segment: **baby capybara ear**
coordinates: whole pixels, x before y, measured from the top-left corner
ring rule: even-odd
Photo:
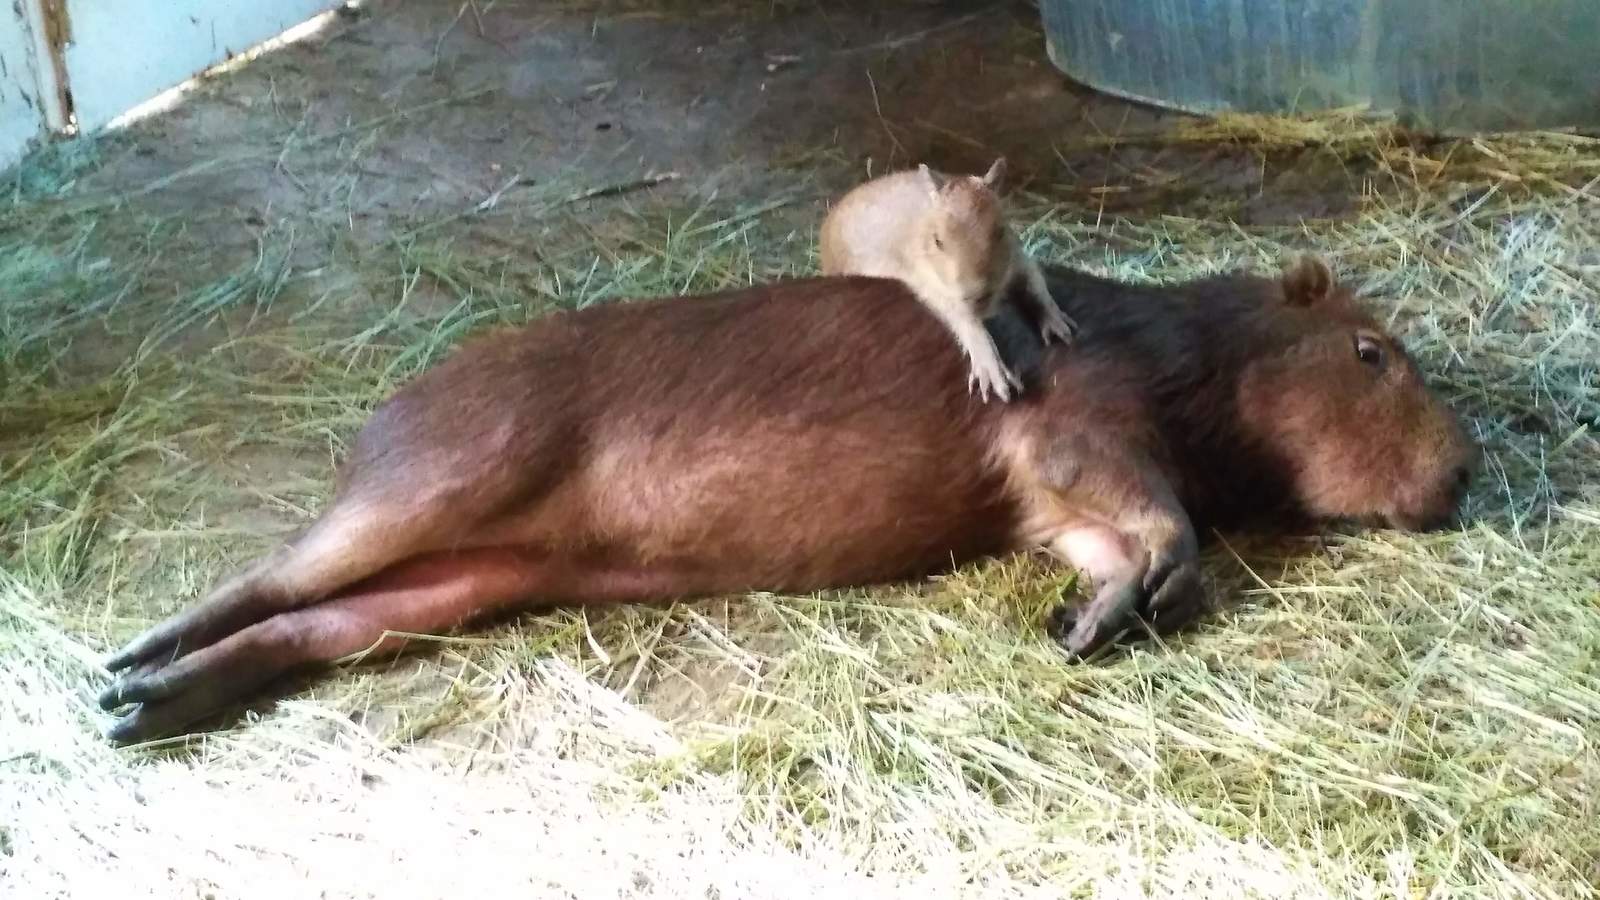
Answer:
[[[1003,156],[996,159],[987,172],[981,179],[984,185],[998,192],[1007,172],[1007,163]]]
[[[1325,301],[1332,291],[1334,282],[1332,272],[1323,260],[1313,255],[1303,255],[1296,264],[1284,271],[1281,280],[1286,302],[1292,306],[1307,306]]]

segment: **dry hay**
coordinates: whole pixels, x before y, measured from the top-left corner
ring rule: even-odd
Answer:
[[[1546,134],[1424,146],[1373,138],[1374,170],[1394,183],[1353,218],[1278,229],[1160,215],[1095,221],[1095,212],[1033,198],[1027,242],[1040,256],[1131,279],[1181,278],[1236,267],[1270,269],[1297,249],[1317,249],[1362,283],[1488,448],[1462,528],[1433,536],[1356,530],[1295,542],[1219,542],[1205,565],[1227,607],[1191,635],[1096,666],[1065,667],[1037,629],[1040,612],[1074,590],[1070,574],[1034,557],[973,565],[922,588],[716,601],[657,609],[549,613],[450,641],[399,664],[339,672],[255,710],[245,725],[180,746],[116,752],[97,739],[98,656],[309,515],[326,499],[328,467],[374,402],[471,329],[559,307],[743,283],[811,268],[809,235],[766,228],[772,204],[633,215],[561,248],[494,247],[495,215],[557,215],[573,190],[520,194],[489,215],[432,224],[313,280],[291,267],[296,234],[267,233],[252,259],[226,272],[197,264],[176,290],[150,290],[159,241],[111,246],[99,237],[122,214],[116,202],[74,195],[66,159],[22,171],[0,235],[0,360],[0,879],[10,896],[473,896],[493,891],[590,897],[1593,896],[1600,864],[1600,397],[1596,388],[1600,146],[1588,139]],[[88,374],[56,365],[97,342],[119,348]],[[219,325],[231,338],[194,343],[194,329]]]

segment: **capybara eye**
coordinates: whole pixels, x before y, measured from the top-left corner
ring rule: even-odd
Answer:
[[[1382,368],[1384,361],[1384,349],[1382,343],[1372,336],[1363,334],[1355,336],[1355,348],[1357,356],[1362,362],[1375,368]]]

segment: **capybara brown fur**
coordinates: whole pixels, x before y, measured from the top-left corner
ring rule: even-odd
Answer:
[[[107,710],[127,707],[108,732],[120,742],[177,733],[291,671],[351,656],[398,651],[406,633],[440,632],[491,614],[537,605],[648,601],[760,590],[803,591],[912,578],[972,559],[1042,546],[1085,572],[1097,587],[1088,603],[1059,609],[1047,626],[1074,659],[1128,633],[1172,631],[1206,608],[1197,565],[1197,529],[1259,524],[1276,529],[1341,517],[1425,529],[1452,518],[1476,455],[1455,415],[1426,386],[1409,356],[1314,259],[1274,278],[1233,275],[1166,287],[1128,285],[1067,271],[1050,272],[1050,289],[1083,329],[1073,347],[1045,346],[1019,316],[1004,313],[991,322],[1009,358],[1034,384],[1012,404],[987,405],[967,393],[964,355],[900,281],[863,277],[798,279],[704,296],[622,303],[551,315],[527,326],[479,338],[395,393],[360,431],[329,506],[305,531],[216,587],[203,602],[142,633],[107,662],[120,677],[100,698]]]

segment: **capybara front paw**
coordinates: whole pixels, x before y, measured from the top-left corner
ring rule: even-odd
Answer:
[[[1170,634],[1189,624],[1208,608],[1208,604],[1197,561],[1191,558],[1174,561],[1166,565],[1160,565],[1154,559],[1144,584],[1149,599],[1141,605],[1140,616],[1147,629],[1157,634]]]
[[[1091,601],[1080,604],[1062,604],[1051,611],[1046,622],[1047,633],[1065,652],[1069,660],[1079,662],[1111,643],[1142,638],[1151,633],[1169,634],[1192,622],[1207,606],[1197,563],[1193,558],[1151,565],[1142,584],[1130,580],[1103,586]]]
[[[1116,640],[1137,622],[1138,611],[1148,596],[1133,578],[1117,578],[1101,585],[1092,599],[1078,606],[1058,608],[1052,615],[1051,632],[1071,660],[1082,660]]]
[[[1049,613],[1045,625],[1047,634],[1061,648],[1069,662],[1080,664],[1111,641],[1121,629],[1108,628],[1108,622],[1092,613],[1093,602],[1074,604],[1061,604]]]
[[[1116,635],[1106,629],[1107,623],[1085,614],[1088,604],[1067,605],[1062,603],[1049,614],[1046,624],[1047,633],[1062,650],[1070,663],[1081,663],[1108,643]]]
[[[1067,650],[1067,638],[1075,629],[1082,608],[1080,604],[1062,603],[1053,608],[1046,616],[1045,627],[1046,634],[1062,648]],[[1082,661],[1069,650],[1068,655],[1072,661]]]

